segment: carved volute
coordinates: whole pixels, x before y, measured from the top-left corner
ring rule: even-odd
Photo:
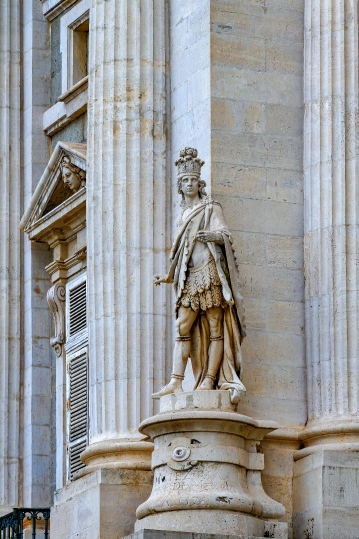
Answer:
[[[62,347],[66,340],[65,306],[66,292],[65,286],[61,283],[57,283],[52,287],[50,288],[47,294],[47,301],[54,317],[55,325],[55,334],[50,341],[51,346],[53,346],[57,356],[60,357],[62,353]]]

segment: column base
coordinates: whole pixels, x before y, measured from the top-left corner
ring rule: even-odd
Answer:
[[[359,461],[359,451],[337,451],[321,449],[295,462],[294,467],[293,492],[293,501],[294,513],[293,517],[294,539],[301,539],[306,536],[315,539],[358,539],[359,505],[359,483],[358,479]]]
[[[129,534],[133,531],[134,525],[136,519],[135,512],[137,506],[149,497],[152,486],[153,476],[152,471],[112,469],[102,468],[94,472],[90,473],[55,492],[54,506],[51,510],[51,539],[107,539],[111,537],[119,538]]]
[[[216,530],[216,529],[211,530],[211,533],[193,533],[185,531],[174,531],[171,529],[142,529],[129,536],[128,536],[123,539],[263,539],[266,537],[271,537],[275,539],[287,539],[287,525],[284,523],[274,523],[261,521],[263,522],[260,526],[254,526],[248,522],[243,522],[241,529],[244,530],[249,531],[249,529],[253,529],[261,533],[261,535],[251,535],[245,532],[243,534],[238,527],[237,530],[237,535],[227,535],[223,534],[223,529]],[[206,517],[203,514],[201,518]]]
[[[76,479],[101,468],[112,469],[151,470],[151,455],[153,450],[153,446],[152,442],[139,440],[135,441],[130,441],[104,440],[89,445],[81,455],[81,460],[87,466],[76,473]]]

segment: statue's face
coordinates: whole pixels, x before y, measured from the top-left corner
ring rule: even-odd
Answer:
[[[77,191],[81,186],[81,181],[79,177],[70,169],[68,167],[64,166],[62,169],[62,177],[65,184],[73,191]]]
[[[193,196],[197,195],[199,191],[199,178],[195,175],[187,175],[182,177],[181,183],[182,187],[182,191],[184,195]]]

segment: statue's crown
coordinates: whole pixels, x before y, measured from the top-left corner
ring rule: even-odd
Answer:
[[[180,155],[179,159],[175,161],[175,165],[176,165],[178,169],[177,174],[180,177],[189,174],[200,176],[201,172],[201,168],[204,164],[204,161],[203,161],[197,157],[198,155],[197,149],[189,147],[185,147],[180,151]]]

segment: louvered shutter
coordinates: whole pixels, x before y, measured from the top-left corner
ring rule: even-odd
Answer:
[[[67,284],[67,300],[66,304],[67,318],[66,322],[67,330],[66,355],[67,361],[67,473],[68,481],[72,480],[75,473],[84,466],[80,459],[80,455],[86,447],[88,442],[88,356],[87,352],[86,281],[86,274]]]
[[[74,287],[69,289],[69,337],[73,337],[77,333],[87,327],[86,304],[86,281],[83,282]]]
[[[80,459],[81,452],[85,449],[87,444],[88,422],[88,373],[87,348],[82,353],[71,359],[68,365],[69,375],[68,373],[69,387],[69,446],[69,479],[72,480],[74,473],[83,467],[84,465]]]

